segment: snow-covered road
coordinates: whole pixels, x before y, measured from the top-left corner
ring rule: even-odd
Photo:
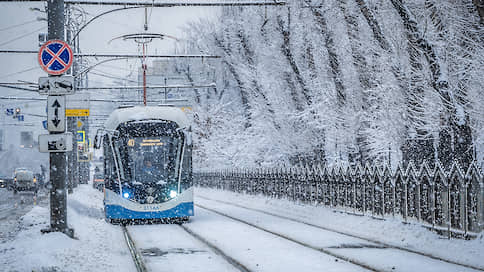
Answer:
[[[252,196],[199,188],[196,192],[196,203],[195,216],[184,226],[174,224],[132,225],[127,227],[148,271],[353,271],[474,271],[469,268],[456,265],[398,249],[399,246],[480,267],[484,267],[482,237],[472,241],[440,239],[437,235],[424,229],[395,223],[390,220],[384,221],[335,213],[323,207],[296,204],[282,200],[272,200],[259,196]],[[102,207],[102,193],[87,185],[81,185],[73,194],[68,196],[68,213],[69,225],[75,229],[76,241],[60,233],[40,234],[40,229],[47,227],[49,210],[46,203],[36,206],[18,221],[18,231],[12,236],[3,238],[0,244],[0,271],[109,271],[122,272],[136,271],[123,235],[122,227],[105,223]],[[446,245],[454,250],[452,259],[452,253],[445,255],[441,247]],[[356,234],[347,236],[348,231]],[[331,230],[340,230],[340,234]]]

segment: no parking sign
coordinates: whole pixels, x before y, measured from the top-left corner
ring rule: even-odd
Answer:
[[[64,73],[71,67],[73,60],[73,53],[71,49],[67,43],[61,40],[48,40],[40,49],[38,55],[38,60],[40,65],[43,70],[49,74],[54,75],[60,75]]]

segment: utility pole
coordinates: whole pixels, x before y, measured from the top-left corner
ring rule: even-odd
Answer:
[[[68,169],[67,173],[67,177],[68,193],[71,194],[73,193],[74,181],[74,176],[73,171],[75,164],[74,160],[76,156],[75,155],[74,150],[77,150],[76,142],[73,140],[73,150],[67,154]],[[67,4],[65,7],[67,11],[67,21],[68,21],[67,25],[66,38],[67,42],[71,41],[71,26],[72,28],[71,17],[70,4]],[[71,118],[67,117],[67,130],[72,132],[75,136],[75,126],[72,124],[75,123]],[[75,64],[76,60],[75,58],[73,66],[70,71],[73,76],[75,73]],[[71,44],[74,49],[75,54],[75,44]]]
[[[51,189],[50,190],[50,229],[42,230],[42,232],[62,232],[71,237],[74,235],[74,230],[69,228],[67,224],[67,216],[66,173],[66,152],[49,152]],[[64,40],[64,24],[65,20],[64,13],[64,0],[47,0],[48,40]],[[49,95],[47,108],[48,107],[50,111],[50,107],[54,108],[56,119],[55,126],[61,122],[63,122],[64,127],[62,131],[55,131],[49,130],[49,139],[59,135],[61,140],[55,144],[60,150],[66,142],[62,138],[61,134],[65,133],[65,95]],[[60,76],[50,74],[48,79],[53,80]],[[63,101],[64,107],[60,107],[59,101]],[[52,141],[47,142],[50,149]],[[52,106],[49,103],[53,101],[55,101]],[[57,116],[60,116],[61,120],[57,120]],[[64,113],[60,112],[58,111],[64,111]]]

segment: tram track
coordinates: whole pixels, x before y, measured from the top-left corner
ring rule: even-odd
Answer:
[[[135,266],[138,272],[145,272],[149,271],[147,270],[142,258],[134,242],[129,233],[129,232],[125,225],[121,226],[123,231],[123,235],[125,239],[127,245],[132,257]]]
[[[330,251],[323,248],[316,247],[307,243],[292,238],[288,236],[265,228],[246,221],[215,210],[210,208],[205,207],[199,204],[196,204],[197,207],[201,208],[214,213],[244,224],[254,228],[268,233],[284,239],[307,248],[311,249],[330,256],[343,260],[347,262],[361,267],[367,270],[378,272],[384,272],[385,270],[378,269],[370,266],[364,263],[349,257],[339,254]]]
[[[297,223],[345,236],[362,240],[375,244],[383,248],[398,250],[428,258],[449,264],[463,267],[480,271],[484,271],[484,268],[462,263],[432,255],[427,253],[385,243],[380,241],[341,231],[307,222],[289,217],[269,212],[262,210],[224,201],[212,199],[207,197],[197,196],[199,198],[231,206],[272,216]],[[384,271],[352,258],[336,253],[330,250],[338,247],[327,248],[329,249],[317,247],[290,237],[284,234],[259,226],[247,221],[201,205],[196,203],[198,207],[226,217],[272,234],[299,244],[301,245],[344,260],[369,270],[374,271]]]
[[[253,272],[245,266],[240,262],[230,256],[224,251],[210,242],[199,234],[184,225],[180,225],[172,224],[177,226],[194,239],[207,247],[220,257],[231,265],[238,270],[242,272]],[[144,263],[142,255],[136,245],[134,240],[130,234],[127,227],[124,225],[122,225],[123,234],[124,238],[132,257],[135,266],[138,272],[147,272],[149,271]]]
[[[189,228],[183,225],[179,225],[183,230],[197,240],[205,245],[213,251],[213,252],[221,257],[232,265],[240,271],[243,272],[252,272],[249,269],[238,261],[231,257],[218,247],[211,243],[209,241],[198,234],[194,232]]]

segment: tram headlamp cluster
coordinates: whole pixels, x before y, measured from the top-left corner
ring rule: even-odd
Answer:
[[[170,198],[175,198],[177,196],[177,192],[173,190],[171,190],[169,196],[170,194]]]

